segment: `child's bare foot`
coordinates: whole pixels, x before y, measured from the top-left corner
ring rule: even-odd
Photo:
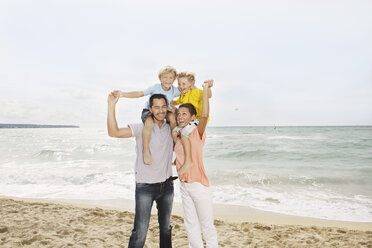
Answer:
[[[189,167],[190,169],[193,165],[193,163],[191,162],[185,162],[184,164],[178,172],[179,175],[182,175],[189,170]]]
[[[144,163],[150,165],[151,165],[153,161],[152,162],[152,158],[150,154],[151,153],[148,153],[144,152],[143,157],[144,159]]]

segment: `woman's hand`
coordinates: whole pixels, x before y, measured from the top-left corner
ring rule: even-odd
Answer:
[[[208,85],[208,89],[209,88],[213,87],[214,81],[215,80],[206,80],[205,82],[204,80],[203,87],[204,90],[204,84],[207,84]]]

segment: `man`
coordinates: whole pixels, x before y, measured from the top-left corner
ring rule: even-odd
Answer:
[[[174,194],[173,180],[178,177],[172,177],[172,169],[171,165],[173,152],[173,139],[172,141],[170,126],[166,123],[165,119],[167,111],[167,101],[164,95],[160,94],[155,94],[151,96],[149,101],[150,105],[149,109],[153,116],[154,124],[152,131],[150,143],[150,150],[152,154],[153,163],[150,165],[144,164],[143,157],[142,131],[144,127],[143,123],[131,124],[127,127],[123,128],[118,128],[115,113],[115,107],[119,97],[115,91],[108,95],[108,118],[107,123],[109,137],[123,138],[136,137],[136,146],[137,158],[135,164],[135,178],[136,182],[135,199],[135,216],[134,225],[128,247],[131,248],[139,248],[144,246],[148,229],[151,213],[151,209],[154,201],[156,202],[158,211],[158,218],[160,233],[160,248],[168,248],[172,247],[171,240],[171,232],[170,217],[172,209]]]

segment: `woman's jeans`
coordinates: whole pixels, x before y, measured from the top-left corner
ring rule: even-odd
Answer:
[[[170,219],[174,195],[173,181],[168,182],[151,184],[141,183],[136,183],[135,198],[136,203],[135,212],[134,228],[133,228],[128,247],[131,248],[140,248],[144,247],[150,219],[153,202],[156,201],[158,212],[158,216],[160,239],[160,248],[172,248],[171,235],[172,226],[170,224]]]

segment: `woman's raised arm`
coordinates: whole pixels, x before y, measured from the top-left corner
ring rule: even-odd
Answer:
[[[199,134],[201,139],[203,135],[207,125],[209,114],[209,100],[208,93],[209,85],[213,84],[213,80],[208,80],[203,83],[203,95],[202,112],[198,127]]]

